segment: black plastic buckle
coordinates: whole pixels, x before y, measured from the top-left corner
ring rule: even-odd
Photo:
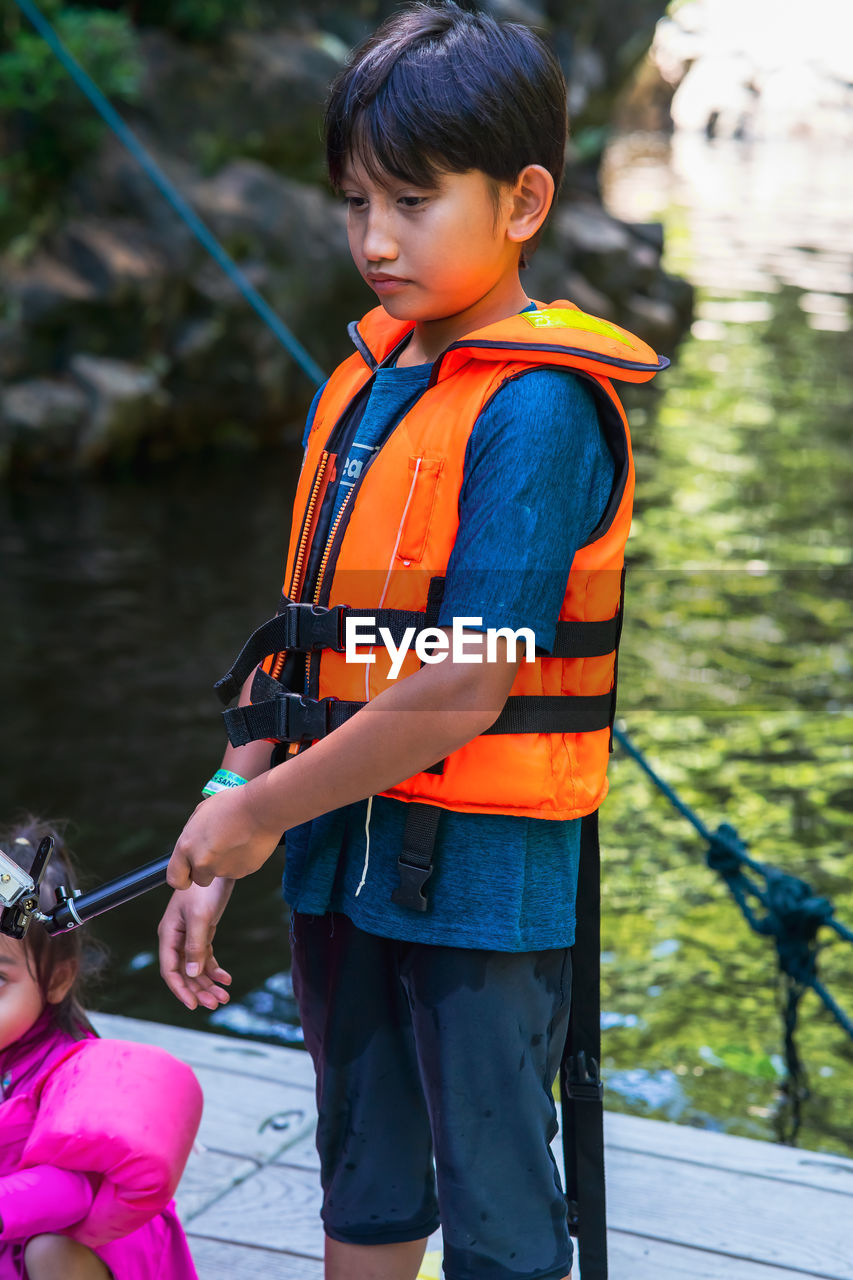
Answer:
[[[277,722],[274,736],[284,742],[310,743],[328,734],[328,706],[331,699],[311,699],[295,693],[281,693],[276,696],[276,716]]]
[[[601,1079],[599,1064],[593,1057],[587,1061],[585,1052],[581,1050],[578,1054],[569,1056],[564,1078],[568,1096],[574,1100],[583,1101],[603,1101],[603,1083]]]
[[[391,899],[396,905],[416,911],[423,912],[427,911],[428,901],[423,891],[423,887],[432,874],[433,866],[419,867],[405,861],[402,855],[398,858],[400,878],[398,885],[392,892]]]
[[[344,652],[344,647],[341,641],[342,629],[342,617],[344,606],[340,605],[328,608],[308,603],[291,603],[285,606],[286,622],[286,642],[283,648],[304,652],[311,652],[326,649],[330,649],[336,652]]]
[[[566,1203],[567,1207],[568,1228],[570,1235],[577,1238],[580,1230],[580,1223],[579,1206],[577,1200],[567,1199]]]

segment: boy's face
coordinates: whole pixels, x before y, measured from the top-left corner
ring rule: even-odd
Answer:
[[[511,187],[497,184],[480,171],[440,174],[434,188],[422,189],[388,174],[378,183],[352,156],[345,167],[342,191],[347,201],[349,246],[357,267],[391,317],[418,322],[440,321],[467,312],[507,285],[518,288],[519,245],[506,237],[514,206]],[[500,195],[497,211],[495,193],[496,184]]]

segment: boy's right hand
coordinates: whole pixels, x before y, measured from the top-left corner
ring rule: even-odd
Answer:
[[[212,943],[215,930],[233,890],[234,880],[219,878],[206,886],[192,885],[173,894],[158,928],[161,975],[171,991],[188,1009],[193,1010],[200,1004],[213,1011],[231,997],[223,987],[231,984],[231,975],[219,966],[213,953]]]

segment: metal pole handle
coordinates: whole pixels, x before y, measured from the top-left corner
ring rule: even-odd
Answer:
[[[166,871],[171,855],[167,855],[134,871],[129,872],[89,892],[73,895],[64,895],[56,907],[49,912],[43,926],[48,934],[52,935],[79,927],[90,919],[127,902],[150,890],[166,883]]]

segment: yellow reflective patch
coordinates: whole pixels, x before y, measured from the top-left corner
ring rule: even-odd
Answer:
[[[634,350],[634,345],[621,333],[606,321],[583,312],[566,308],[549,308],[540,310],[523,312],[520,316],[535,328],[565,328],[593,332],[612,339]]]
[[[426,1254],[420,1271],[417,1280],[440,1280],[441,1272],[442,1254],[440,1250],[436,1252],[430,1252]]]

